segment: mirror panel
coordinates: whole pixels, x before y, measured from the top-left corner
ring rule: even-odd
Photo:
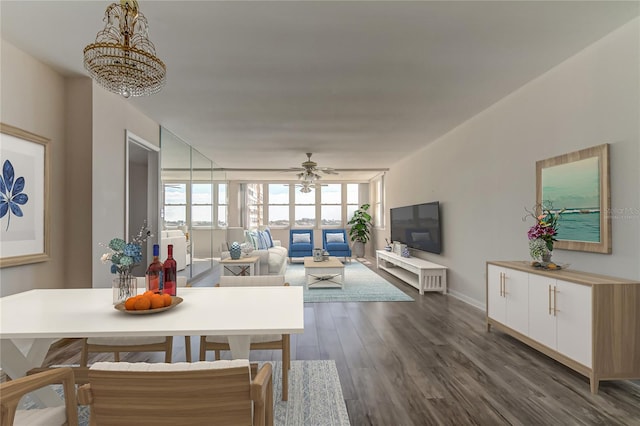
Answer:
[[[183,261],[177,259],[179,276],[186,276],[189,282],[210,272],[216,266],[213,240],[214,230],[219,231],[214,223],[214,212],[218,208],[215,195],[216,186],[213,180],[215,164],[205,156],[165,128],[161,128],[162,180],[162,236],[169,238],[167,231],[175,231],[170,234],[175,237],[177,230],[183,232],[177,236],[185,238],[184,252],[176,253],[178,245],[182,248],[182,243],[174,244],[174,258],[179,255]],[[165,259],[166,251],[162,254]],[[219,171],[215,174],[220,175]]]

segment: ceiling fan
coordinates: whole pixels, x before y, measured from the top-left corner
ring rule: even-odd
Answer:
[[[300,188],[300,192],[305,193],[309,193],[314,189],[318,189],[322,186],[329,186],[326,184],[322,184],[315,182],[304,180],[298,184],[294,184],[295,188]],[[290,184],[286,184],[284,185],[288,185]]]
[[[323,167],[318,167],[317,163],[311,160],[312,153],[306,153],[307,157],[307,161],[303,162],[300,167],[295,168],[291,168],[292,171],[297,171],[297,177],[301,180],[305,182],[312,182],[321,179],[322,175],[319,173],[337,175],[338,173],[333,168]]]

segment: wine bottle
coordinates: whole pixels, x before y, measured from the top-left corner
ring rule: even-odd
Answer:
[[[146,280],[146,289],[151,291],[158,292],[162,292],[163,282],[163,263],[159,259],[159,245],[154,244],[153,249],[153,261],[149,265],[145,274]]]
[[[173,245],[169,244],[167,248],[167,259],[163,263],[163,293],[168,294],[172,296],[176,296],[176,274],[177,276],[176,262],[173,258]]]

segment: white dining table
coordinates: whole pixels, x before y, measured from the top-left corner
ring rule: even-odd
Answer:
[[[112,289],[36,289],[0,298],[0,364],[5,373],[13,378],[23,377],[32,368],[41,367],[51,344],[60,338],[162,336],[227,335],[233,359],[249,359],[250,336],[264,334],[295,334],[304,332],[303,304],[303,288],[295,286],[273,287],[238,287],[180,288],[177,295],[184,300],[180,304],[166,311],[147,315],[132,315],[115,309],[112,303]],[[44,406],[60,405],[63,401],[52,391],[44,389],[39,391],[36,398]]]

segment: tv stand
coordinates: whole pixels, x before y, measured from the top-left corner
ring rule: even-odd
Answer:
[[[446,294],[447,284],[446,279],[447,267],[440,265],[415,257],[405,258],[384,250],[376,250],[377,268],[384,270],[406,282],[419,290],[419,294],[423,295],[425,291],[438,291]]]

